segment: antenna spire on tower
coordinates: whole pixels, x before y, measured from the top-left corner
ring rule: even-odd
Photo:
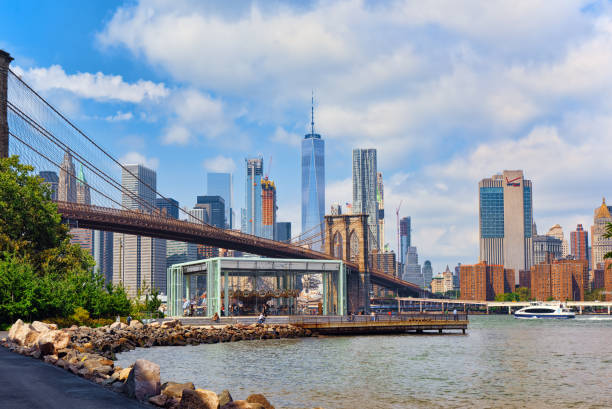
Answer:
[[[311,107],[311,134],[315,135],[314,134],[314,90],[312,90]]]

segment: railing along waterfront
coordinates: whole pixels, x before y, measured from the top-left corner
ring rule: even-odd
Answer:
[[[387,314],[375,315],[335,316],[296,316],[289,319],[290,323],[298,325],[338,324],[369,323],[375,322],[382,323],[396,323],[405,322],[428,321],[464,321],[468,319],[468,314],[464,313],[459,313],[455,314],[449,313],[416,313],[414,314],[386,315]]]
[[[373,322],[384,323],[419,322],[428,322],[432,321],[441,322],[464,321],[468,321],[468,314],[463,312],[455,314],[433,313],[414,313],[389,315],[383,314],[373,316],[369,315],[339,316],[313,316],[307,315],[285,316],[267,316],[265,322],[267,324],[317,325],[344,324],[365,323],[369,324]],[[232,325],[241,324],[245,325],[257,323],[258,318],[254,316],[252,317],[221,317],[218,323],[209,318],[201,317],[179,317],[184,324],[203,325]]]

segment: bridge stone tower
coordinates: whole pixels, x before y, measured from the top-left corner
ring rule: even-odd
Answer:
[[[351,215],[325,215],[325,252],[338,259],[342,259],[346,261],[356,263],[359,271],[350,271],[347,277],[348,312],[356,312],[363,311],[369,314],[369,294],[370,290],[369,259],[367,214],[355,214]]]
[[[13,59],[10,54],[0,49],[0,158],[8,157],[9,153],[9,134],[7,116],[7,108],[8,74],[9,64]]]

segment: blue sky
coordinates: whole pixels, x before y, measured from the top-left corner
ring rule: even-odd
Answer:
[[[0,46],[16,57],[11,67],[117,158],[145,163],[158,171],[158,190],[190,207],[198,194],[205,194],[205,171],[234,171],[236,207],[242,207],[244,187],[244,157],[261,154],[278,189],[279,220],[292,221],[295,232],[299,229],[299,143],[309,124],[311,90],[316,92],[315,128],[326,140],[327,204],[351,201],[351,148],[377,148],[385,182],[386,240],[395,249],[395,209],[402,199],[401,216],[411,216],[421,263],[430,258],[436,273],[448,265],[478,261],[477,181],[505,169],[522,169],[533,182],[534,215],[540,234],[558,222],[568,236],[578,222],[590,227],[593,211],[609,193],[612,170],[612,106],[609,96],[612,90],[612,11],[608,2],[551,1],[375,2],[353,0],[325,2],[216,2],[156,1],[44,1],[32,3],[1,0]]]

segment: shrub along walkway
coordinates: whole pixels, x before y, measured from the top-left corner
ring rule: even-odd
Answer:
[[[51,409],[79,408],[84,409],[106,409],[110,408],[133,409],[151,408],[151,406],[142,404],[121,394],[116,393],[62,369],[44,362],[14,353],[5,348],[0,347],[0,402],[0,409],[36,409],[40,408]]]

